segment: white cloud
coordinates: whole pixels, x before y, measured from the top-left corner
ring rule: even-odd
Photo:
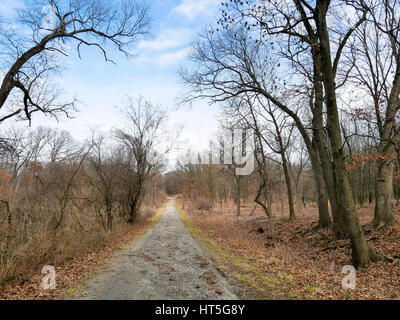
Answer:
[[[4,17],[8,18],[14,16],[15,16],[17,8],[18,9],[20,9],[24,7],[24,5],[22,1],[20,0],[1,0],[0,3],[0,17]]]
[[[177,47],[186,44],[190,39],[193,34],[192,30],[184,28],[180,29],[168,29],[162,32],[158,35],[156,39],[149,41],[141,41],[138,46],[139,49],[162,50]]]
[[[190,50],[190,48],[186,48],[176,52],[163,54],[156,58],[155,57],[155,62],[160,65],[166,65],[176,63],[187,56]]]
[[[165,53],[157,56],[149,58],[150,57],[144,57],[137,59],[140,61],[145,61],[157,64],[157,65],[164,66],[178,63],[179,61],[183,59],[188,55],[190,51],[190,47],[188,47],[181,50],[169,53]]]
[[[182,0],[181,4],[174,8],[172,11],[184,17],[189,20],[194,20],[198,17],[202,15],[206,15],[208,16],[213,15],[220,4],[220,1],[214,0]]]

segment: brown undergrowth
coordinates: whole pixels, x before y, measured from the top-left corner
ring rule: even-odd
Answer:
[[[9,283],[0,288],[0,299],[21,300],[41,300],[46,299],[50,300],[67,298],[74,295],[84,288],[85,282],[96,274],[103,264],[107,262],[117,250],[124,249],[137,240],[154,226],[163,215],[165,208],[165,203],[156,213],[154,210],[151,216],[147,210],[147,219],[144,219],[132,225],[127,224],[119,226],[118,230],[114,230],[111,237],[110,235],[105,242],[94,250],[71,258],[67,258],[58,264],[54,265],[56,272],[56,289],[52,290],[42,290],[41,285],[43,276],[39,270],[31,276],[24,278],[17,282],[15,281]]]
[[[370,225],[373,215],[373,205],[363,208],[358,208],[361,223],[370,247],[384,257],[383,261],[376,262],[365,268],[356,269],[356,290],[343,289],[341,283],[345,275],[341,273],[343,266],[351,264],[351,250],[348,240],[336,240],[330,229],[317,229],[317,211],[316,207],[298,208],[296,222],[287,222],[288,214],[278,215],[274,218],[277,241],[273,246],[268,221],[261,211],[257,211],[250,217],[251,206],[243,208],[241,217],[236,217],[234,208],[216,213],[202,212],[198,211],[181,214],[190,231],[212,252],[220,269],[255,289],[259,294],[248,295],[247,298],[282,299],[400,299],[400,233],[398,212],[396,216],[396,224],[376,231]]]

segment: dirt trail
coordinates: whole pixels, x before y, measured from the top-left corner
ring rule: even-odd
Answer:
[[[214,267],[211,260],[204,253],[186,229],[180,219],[177,211],[174,207],[174,200],[169,200],[164,215],[152,230],[128,249],[119,251],[108,265],[103,268],[94,278],[90,280],[87,286],[76,299],[169,299],[238,299],[227,280]]]

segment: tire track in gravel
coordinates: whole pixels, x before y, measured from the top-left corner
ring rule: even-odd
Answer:
[[[227,279],[222,276],[189,233],[179,218],[179,214],[174,207],[174,200],[169,200],[162,218],[149,232],[127,250],[120,250],[111,260],[95,277],[88,281],[86,288],[75,299],[129,300],[134,299],[146,300],[153,299],[167,300],[172,299],[182,300],[193,299],[210,299],[214,300],[238,299]]]

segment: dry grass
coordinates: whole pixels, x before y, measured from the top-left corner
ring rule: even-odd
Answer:
[[[55,266],[79,256],[99,251],[106,245],[130,232],[132,226],[126,225],[127,217],[116,197],[112,205],[112,229],[107,227],[105,210],[102,197],[98,197],[97,191],[88,183],[83,173],[73,174],[73,168],[67,167],[64,172],[65,178],[57,171],[43,170],[40,182],[28,175],[11,182],[0,181],[0,199],[7,199],[10,207],[9,212],[5,205],[0,205],[0,288],[7,284],[25,283],[46,264]],[[155,214],[154,209],[150,207],[150,202],[144,199],[141,214],[142,220],[148,220]],[[165,198],[161,192],[153,205],[158,207]],[[8,211],[12,216],[8,220]]]
[[[122,249],[127,247],[137,240],[157,223],[164,212],[165,204],[157,211],[151,210],[152,214],[133,225],[121,224],[110,233],[104,237],[101,243],[98,243],[90,249],[88,248],[80,253],[77,252],[72,258],[59,256],[60,262],[54,264],[56,271],[57,288],[54,290],[44,290],[40,288],[41,280],[43,276],[38,269],[29,273],[30,275],[25,274],[23,280],[10,282],[3,286],[0,292],[0,299],[58,299],[75,295],[84,287],[84,282],[95,275],[100,268],[102,264],[106,263],[116,250]],[[87,242],[82,242],[81,247],[87,246]],[[30,259],[29,255],[26,259]]]
[[[340,284],[344,276],[341,272],[343,266],[350,264],[351,250],[347,240],[335,240],[331,231],[327,229],[317,229],[317,211],[316,207],[298,208],[297,213],[298,219],[294,222],[287,222],[288,213],[284,209],[284,216],[275,213],[281,211],[279,207],[274,207],[277,238],[277,243],[273,247],[268,221],[258,209],[250,218],[249,213],[253,207],[249,206],[242,209],[242,217],[236,217],[234,208],[226,209],[224,213],[193,212],[187,215],[193,225],[192,229],[196,229],[202,233],[202,237],[213,243],[214,253],[227,256],[221,266],[227,272],[258,290],[260,298],[331,299],[400,299],[400,236],[399,219],[396,214],[396,225],[380,230],[374,230],[368,225],[373,215],[373,206],[359,208],[358,212],[368,241],[371,247],[386,258],[366,268],[357,269],[356,290],[344,290]]]

